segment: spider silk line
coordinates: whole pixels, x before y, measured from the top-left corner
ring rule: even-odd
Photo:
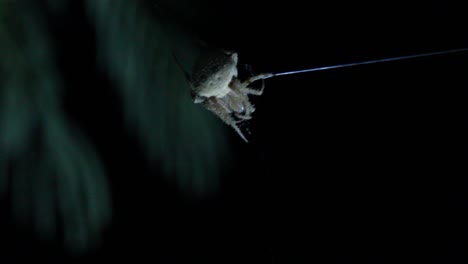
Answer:
[[[299,70],[284,72],[277,73],[273,73],[262,79],[264,79],[284,75],[288,75],[304,73],[309,72],[321,71],[340,68],[350,67],[364,65],[379,63],[386,62],[402,60],[439,55],[468,51],[468,48],[462,48],[458,49],[454,49],[442,51],[434,52],[403,56],[389,58],[383,59],[379,59],[366,61],[335,65]]]

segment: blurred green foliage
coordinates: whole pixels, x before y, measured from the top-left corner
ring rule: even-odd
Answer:
[[[70,250],[79,251],[86,250],[98,242],[102,232],[111,220],[112,198],[105,166],[91,140],[85,136],[78,124],[74,124],[63,109],[64,91],[64,77],[58,70],[56,48],[63,44],[53,37],[43,8],[36,8],[39,1],[53,15],[67,8],[68,1],[0,0],[0,195],[9,195],[16,220],[32,225],[42,238],[53,238],[62,233],[65,244]],[[191,195],[204,196],[216,190],[219,175],[224,162],[228,159],[227,138],[221,131],[226,128],[207,111],[192,103],[187,82],[182,71],[175,63],[173,53],[179,58],[186,70],[190,68],[200,49],[196,41],[178,25],[169,19],[161,20],[157,15],[156,5],[146,1],[110,0],[84,0],[86,16],[94,28],[96,35],[96,51],[102,72],[111,78],[115,89],[121,100],[127,127],[130,133],[134,134],[145,151],[148,163],[162,165],[161,172],[169,182],[174,182],[183,191]],[[174,1],[173,11],[184,7],[184,1]],[[154,166],[156,175],[158,166]]]
[[[96,26],[98,41],[98,52],[101,65],[107,70],[114,81],[123,101],[128,127],[135,131],[146,151],[150,161],[160,161],[165,171],[164,175],[174,177],[180,186],[187,191],[203,194],[216,187],[216,176],[226,155],[226,138],[220,130],[225,128],[211,114],[191,101],[189,86],[182,71],[174,60],[174,55],[180,58],[186,70],[190,70],[194,61],[200,52],[200,48],[195,40],[170,21],[157,19],[157,10],[149,10],[144,4],[120,0],[109,0],[95,1],[89,0],[88,4],[90,16]]]

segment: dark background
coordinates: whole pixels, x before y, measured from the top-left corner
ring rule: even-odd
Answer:
[[[121,164],[110,170],[117,205],[113,225],[105,237],[103,247],[82,257],[72,257],[51,245],[43,245],[25,235],[15,235],[7,255],[16,260],[32,257],[49,261],[124,261],[168,263],[386,263],[404,261],[434,263],[467,263],[467,226],[464,214],[467,209],[466,150],[466,113],[468,52],[266,79],[265,94],[253,100],[257,109],[250,125],[250,144],[245,144],[230,130],[235,151],[232,170],[227,174],[219,194],[205,201],[186,202],[156,180],[130,180],[125,175],[142,175],[149,173],[135,144],[125,133],[118,107],[107,101],[112,95],[104,92],[75,117],[94,135],[108,164]],[[468,47],[466,28],[468,20],[461,3],[454,1],[378,1],[371,3],[360,1],[289,1],[285,2],[249,1],[224,2],[213,1],[211,18],[192,26],[208,43],[237,50],[241,63],[251,64],[255,72],[277,72]],[[72,35],[82,34],[84,43],[92,36],[79,21],[82,14],[78,10],[65,20],[71,32],[62,32],[64,41]],[[99,122],[93,114],[97,109],[107,109],[103,115],[113,116],[113,127],[99,127]],[[76,53],[70,71],[85,65],[93,65],[87,54]],[[115,156],[110,143],[120,140],[124,156]],[[78,110],[83,95],[70,101],[70,108]],[[101,79],[91,74],[87,82]]]

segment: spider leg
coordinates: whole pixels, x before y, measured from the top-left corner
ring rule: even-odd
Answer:
[[[241,83],[240,81],[236,80],[236,81],[232,83],[232,86],[233,90],[236,90],[244,94],[250,94],[259,96],[263,94],[264,87],[265,87],[263,79],[265,79],[273,76],[273,74],[261,74],[254,76],[251,77],[245,81]],[[249,85],[258,80],[262,80],[262,86],[259,90],[248,87]]]
[[[243,120],[248,120],[252,118],[252,116],[248,114],[235,114],[236,117]]]
[[[215,114],[216,115],[228,125],[232,127],[246,143],[248,141],[245,137],[240,129],[236,124],[240,122],[235,120],[231,117],[230,112],[226,111],[226,107],[222,105],[218,99],[214,97],[211,97],[206,99],[203,103],[204,107]]]
[[[253,76],[248,79],[243,83],[246,87],[250,84],[258,80],[262,79],[266,79],[271,77],[275,74],[270,73],[266,73],[264,74],[260,74]]]
[[[258,96],[262,95],[264,90],[265,86],[264,80],[262,78],[262,85],[260,89],[259,90],[253,89],[249,87],[245,86],[246,87],[240,87],[241,91],[247,94],[257,95]]]

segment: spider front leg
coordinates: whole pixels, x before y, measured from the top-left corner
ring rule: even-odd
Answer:
[[[262,82],[262,86],[259,90],[248,87],[250,84],[258,80],[263,80],[267,78],[269,78],[273,76],[273,74],[269,73],[265,73],[267,74],[261,74],[250,77],[250,78],[243,82],[241,82],[238,80],[234,81],[232,86],[233,89],[241,92],[245,94],[250,94],[259,96],[263,94],[264,87],[264,82]]]
[[[237,125],[238,121],[234,120],[234,119],[230,114],[230,113],[225,106],[221,103],[220,102],[218,98],[214,97],[209,97],[211,98],[206,98],[203,102],[203,106],[207,109],[212,112],[216,115],[228,125],[232,127],[240,136],[245,142],[249,142],[247,140]]]
[[[252,83],[258,80],[262,79],[266,79],[271,77],[275,75],[272,73],[266,73],[264,74],[259,74],[251,77],[244,82],[245,85],[247,86]]]

